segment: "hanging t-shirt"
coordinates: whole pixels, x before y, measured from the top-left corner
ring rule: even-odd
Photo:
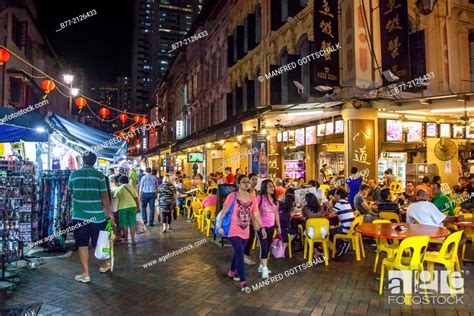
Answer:
[[[260,212],[263,226],[269,228],[267,227],[271,227],[275,226],[275,215],[278,211],[278,204],[274,203],[273,199],[269,199],[260,195],[256,198],[256,199]]]
[[[60,160],[58,159],[53,159],[52,162],[52,170],[60,170],[61,168]]]
[[[249,200],[245,202],[240,200],[236,198],[232,212],[230,225],[228,237],[239,237],[243,239],[248,239],[250,231],[249,229],[251,221],[251,214],[258,212],[258,207],[257,202],[254,196],[250,195]],[[227,197],[223,205],[231,207],[234,197],[237,193],[230,193]]]

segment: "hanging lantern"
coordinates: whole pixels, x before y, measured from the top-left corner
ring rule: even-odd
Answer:
[[[104,107],[102,107],[99,111],[99,113],[102,117],[104,120],[108,115],[109,117],[110,111],[108,108]]]
[[[141,120],[141,123],[144,125],[148,123],[148,119],[145,117],[144,116]]]
[[[134,119],[133,119],[136,123],[140,123],[141,119],[142,118],[138,115],[134,116]]]
[[[123,113],[122,112],[119,116],[119,120],[123,123],[125,123],[128,119],[128,115]]]
[[[79,109],[80,110],[87,105],[87,101],[86,99],[82,97],[78,97],[77,99],[76,97],[75,103],[76,105]]]
[[[119,134],[119,135],[121,138],[125,138],[125,132],[123,131],[122,130]]]
[[[0,48],[0,65],[3,65],[3,63],[8,61],[10,57],[10,55],[8,51],[2,48]]]
[[[134,133],[136,130],[137,129],[133,126],[131,126],[129,130],[130,132]]]
[[[41,84],[41,87],[45,92],[47,94],[51,91],[55,89],[55,84],[53,80],[43,80]]]

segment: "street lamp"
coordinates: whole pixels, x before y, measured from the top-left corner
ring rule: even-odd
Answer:
[[[436,0],[419,0],[416,2],[417,8],[418,6],[419,12],[423,15],[430,15],[434,8],[434,4],[436,3]]]
[[[73,94],[72,87],[72,83],[74,79],[74,75],[70,74],[63,74],[63,79],[66,84],[68,84],[71,91],[69,98],[69,112],[71,116],[72,114],[72,98]]]
[[[70,95],[75,97],[76,96],[79,94],[79,90],[81,89],[75,88],[71,88],[70,91]]]

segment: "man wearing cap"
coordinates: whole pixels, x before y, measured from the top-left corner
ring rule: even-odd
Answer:
[[[82,156],[83,162],[83,168],[73,171],[69,179],[68,187],[72,195],[72,215],[73,225],[80,227],[74,230],[75,243],[78,248],[79,256],[82,268],[82,274],[74,276],[77,282],[90,283],[89,268],[89,244],[92,243],[92,248],[96,247],[100,230],[105,230],[106,222],[107,217],[114,223],[114,219],[109,199],[106,177],[100,172],[93,168],[97,160],[97,156],[93,153],[87,152]],[[100,261],[100,265],[99,272],[104,273],[110,269],[110,263],[108,260]]]

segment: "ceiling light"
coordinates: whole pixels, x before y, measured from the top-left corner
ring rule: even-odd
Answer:
[[[472,107],[466,107],[468,108],[461,107],[463,108],[458,108],[440,109],[434,109],[429,111],[432,113],[452,113],[468,111],[474,111],[474,108]]]
[[[468,97],[464,95],[458,95],[457,97],[457,101],[461,102],[468,101]]]
[[[431,100],[424,99],[420,99],[420,104],[429,105],[432,103]]]
[[[391,113],[378,113],[378,117],[383,118],[400,118],[400,115],[399,114]]]
[[[300,116],[315,115],[320,115],[324,113],[323,111],[307,111],[305,112],[289,112],[288,115],[296,116]]]
[[[37,127],[35,130],[39,133],[44,133],[46,131],[44,127]]]
[[[408,115],[403,116],[407,119],[420,120],[426,120],[426,116],[409,115]]]

